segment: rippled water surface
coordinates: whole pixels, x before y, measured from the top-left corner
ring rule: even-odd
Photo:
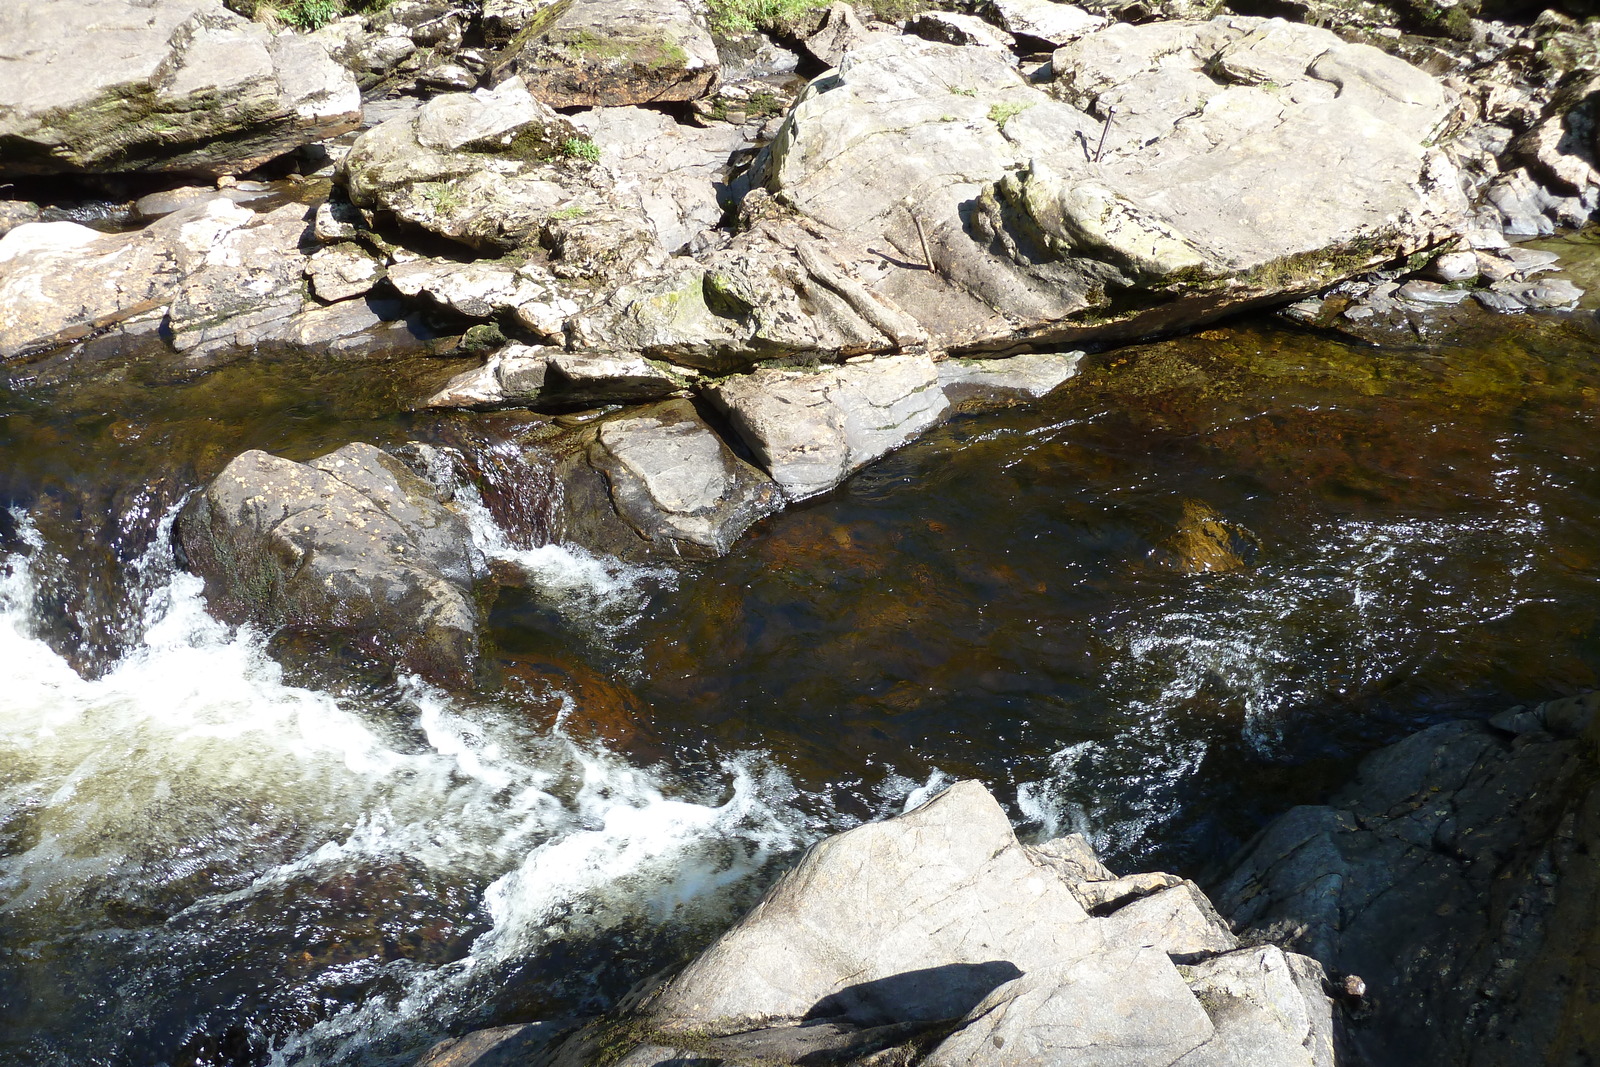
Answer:
[[[305,458],[352,440],[444,439],[448,421],[393,413],[454,368],[446,363],[234,366],[186,384],[132,370],[96,387],[47,386],[18,371],[0,399],[0,934],[0,1064],[400,1063],[441,1035],[498,1022],[561,1018],[602,1007],[634,981],[699,946],[750,902],[781,865],[820,834],[895,811],[952,777],[987,781],[1028,834],[1086,831],[1118,867],[1165,865],[1204,877],[1264,820],[1345,780],[1355,757],[1424,723],[1596,686],[1599,342],[1588,315],[1502,320],[1492,334],[1381,350],[1255,323],[1086,358],[1082,376],[1041,404],[957,419],[826,496],[760,524],[723,561],[631,568],[565,547],[522,544],[476,513],[480,544],[530,584],[501,592],[492,620],[506,684],[493,692],[451,696],[217,624],[171,557],[167,528],[186,495],[247,446]]]

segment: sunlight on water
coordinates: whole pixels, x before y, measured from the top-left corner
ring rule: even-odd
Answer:
[[[398,1034],[399,1048],[444,1023],[439,1006],[473,995],[474,974],[534,953],[549,942],[623,926],[726,919],[725,891],[814,835],[793,807],[787,777],[751,758],[725,763],[722,783],[688,792],[594,745],[532,728],[493,708],[458,709],[446,695],[411,682],[390,706],[369,706],[285,684],[259,633],[222,626],[205,612],[198,579],[173,571],[164,536],[140,564],[138,643],[101,679],[85,681],[30,633],[30,567],[44,548],[24,519],[20,528],[33,556],[11,556],[0,579],[0,657],[10,677],[0,733],[0,840],[10,843],[0,864],[0,919],[45,943],[116,908],[166,921],[102,937],[103,967],[157,958],[179,982],[204,983],[216,957],[244,937],[266,962],[298,953],[293,917],[277,914],[298,887],[324,885],[402,864],[467,887],[466,913],[445,918],[487,927],[462,959],[429,968],[405,960],[388,967],[402,988],[295,1033],[278,1030],[276,1063],[358,1061],[370,1047]],[[140,1028],[171,992],[147,980],[119,1002],[108,1035]]]

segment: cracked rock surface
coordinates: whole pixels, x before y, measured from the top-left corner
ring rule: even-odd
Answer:
[[[554,1050],[548,1063],[584,1064],[599,1040],[632,1042],[622,1063],[642,1067],[690,1062],[712,1064],[886,1063],[984,1067],[1037,1064],[1191,1067],[1332,1067],[1333,1014],[1317,963],[1268,945],[1240,948],[1220,918],[1185,895],[1188,913],[1167,924],[1154,918],[1186,911],[1162,901],[1136,924],[1117,924],[1121,912],[1162,896],[1142,894],[1101,918],[1079,904],[1081,886],[1111,878],[1081,838],[1066,838],[1034,848],[1019,844],[1002,809],[979,782],[960,782],[911,813],[835,835],[815,845],[743,920],[670,981],[644,996],[626,1020],[586,1028]],[[1205,948],[1194,945],[1194,922],[1206,927]]]
[[[1381,1066],[1447,1062],[1478,1067],[1532,1063],[1571,1063],[1597,1040],[1591,993],[1600,983],[1600,952],[1592,921],[1600,902],[1600,879],[1593,858],[1600,841],[1594,713],[1600,697],[1590,695],[1508,712],[1489,722],[1451,722],[1431,727],[1367,758],[1354,782],[1325,805],[1296,807],[1259,834],[1217,893],[1218,904],[1239,924],[1289,941],[1336,970],[1361,976],[1368,990],[1367,1017],[1350,1031],[1354,1048],[1366,1063]]]

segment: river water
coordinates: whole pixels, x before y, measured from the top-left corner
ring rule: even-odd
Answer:
[[[798,851],[823,834],[900,811],[948,780],[975,775],[991,786],[1025,836],[1086,832],[1116,868],[1165,867],[1205,878],[1262,822],[1345,781],[1359,755],[1425,724],[1597,685],[1600,331],[1585,314],[1503,319],[1489,332],[1381,349],[1251,320],[1177,340],[1088,356],[1080,377],[1040,404],[956,419],[827,495],[760,524],[723,561],[640,568],[517,537],[486,508],[473,508],[479,544],[526,583],[502,590],[491,618],[506,685],[455,696],[215,621],[170,551],[170,522],[188,494],[248,446],[305,459],[349,441],[461,440],[462,418],[395,414],[460,364],[265,362],[172,381],[140,363],[52,386],[15,368],[0,399],[0,1064],[404,1064],[438,1037],[500,1022],[567,1018],[604,1008],[634,981],[691,953],[739,914]],[[1184,538],[1199,517],[1215,533],[1209,557]]]

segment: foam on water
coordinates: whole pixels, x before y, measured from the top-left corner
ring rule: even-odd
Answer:
[[[601,747],[530,728],[508,710],[457,707],[446,695],[412,683],[388,703],[369,705],[286,684],[259,633],[223,626],[205,612],[198,579],[174,571],[163,536],[140,566],[138,642],[100,679],[84,680],[31,633],[31,557],[16,554],[0,564],[0,661],[8,680],[0,728],[0,925],[43,945],[105,920],[108,905],[166,918],[137,931],[108,929],[100,936],[99,965],[114,971],[118,960],[163,960],[168,981],[204,987],[208,959],[228,952],[219,939],[257,937],[239,923],[256,909],[277,922],[284,887],[325,883],[405,863],[469,889],[464,923],[488,923],[463,960],[432,967],[401,960],[390,977],[401,987],[304,1029],[264,1026],[280,1063],[358,1062],[385,1042],[402,1051],[439,1026],[472,995],[474,978],[554,941],[631,924],[725,920],[726,890],[815,835],[794,807],[788,778],[751,758],[727,763],[719,781],[686,784],[629,765]],[[147,975],[117,994],[106,1036],[144,1029],[175,992]],[[270,960],[298,946],[267,941],[253,951]],[[44,547],[24,520],[22,535],[36,556]]]

